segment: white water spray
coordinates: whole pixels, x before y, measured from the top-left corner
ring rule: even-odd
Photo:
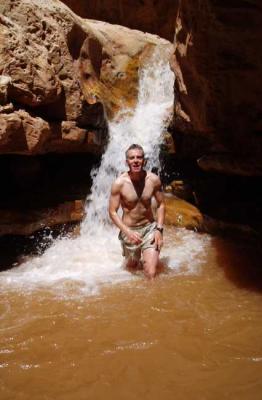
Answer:
[[[95,293],[103,283],[113,283],[133,279],[135,277],[123,269],[121,251],[116,228],[111,225],[108,219],[108,201],[111,185],[114,180],[125,168],[125,152],[131,143],[137,143],[143,146],[148,160],[147,168],[159,167],[159,147],[162,141],[162,133],[172,113],[173,105],[173,95],[174,75],[169,66],[170,47],[157,47],[153,56],[140,72],[140,87],[137,107],[134,111],[124,110],[109,126],[109,141],[107,149],[102,159],[100,168],[93,173],[94,178],[92,192],[87,205],[87,217],[81,227],[81,235],[74,239],[65,238],[57,241],[41,256],[36,257],[11,270],[0,274],[0,285],[5,289],[18,286],[24,289],[30,289],[42,286],[55,289],[56,293],[67,294],[73,292]],[[197,238],[196,234],[186,231],[180,231],[179,238],[174,254],[176,261],[172,260],[172,252],[173,244],[163,256],[167,258],[171,268],[181,271],[181,267],[192,272],[196,263],[190,261],[190,266],[186,266],[186,261],[190,255],[190,245],[193,244],[195,250],[194,254],[203,253],[205,242],[204,236]]]
[[[117,116],[115,120],[109,124],[109,132],[110,136],[108,146],[106,151],[102,158],[101,166],[94,176],[92,191],[90,202],[87,207],[87,219],[82,225],[82,232],[90,232],[97,228],[97,226],[104,228],[105,223],[108,223],[108,199],[110,192],[110,188],[113,182],[125,168],[125,151],[132,143],[136,143],[140,145],[144,148],[146,157],[148,159],[147,166],[149,170],[154,167],[159,168],[159,151],[162,140],[162,134],[172,114],[174,98],[174,74],[170,69],[168,61],[170,57],[170,47],[164,48],[159,47],[155,51],[152,57],[140,72],[140,81],[137,108],[134,110],[123,110],[121,114]]]

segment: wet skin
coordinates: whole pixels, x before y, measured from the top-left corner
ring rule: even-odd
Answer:
[[[158,176],[150,172],[144,170],[145,161],[143,153],[140,149],[133,149],[128,151],[126,162],[130,170],[120,175],[112,185],[109,207],[109,214],[114,224],[127,236],[129,241],[134,244],[140,244],[142,240],[139,233],[128,228],[145,225],[154,221],[151,203],[152,198],[155,198],[157,205],[157,222],[158,226],[162,226],[164,221],[164,208],[163,195],[161,189],[161,183]],[[159,262],[159,252],[163,243],[162,234],[156,230],[154,236],[155,248],[147,249],[143,252],[143,261],[144,271],[147,277],[151,278],[155,276],[157,266]],[[123,210],[123,216],[121,220],[117,213],[117,209],[121,206]],[[132,262],[128,260],[129,265]]]

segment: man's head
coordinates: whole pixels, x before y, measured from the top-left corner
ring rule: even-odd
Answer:
[[[125,153],[126,157],[126,161],[128,158],[128,154],[130,150],[140,150],[142,152],[143,156],[144,159],[144,152],[143,147],[138,144],[133,144],[131,145],[130,145],[128,149],[127,149]]]
[[[130,170],[130,172],[135,173],[141,172],[146,162],[144,155],[144,152],[143,147],[137,144],[132,144],[126,151],[126,162]]]

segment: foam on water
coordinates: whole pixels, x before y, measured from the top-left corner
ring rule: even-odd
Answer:
[[[154,54],[151,60],[140,72],[140,86],[138,102],[135,111],[124,110],[113,122],[109,123],[109,143],[98,170],[93,172],[93,182],[92,193],[87,202],[87,217],[81,227],[81,235],[74,239],[63,238],[55,241],[51,247],[42,255],[32,258],[18,267],[0,274],[0,283],[3,289],[18,287],[27,290],[42,287],[54,288],[56,292],[66,293],[67,289],[71,287],[78,292],[90,294],[95,293],[102,284],[115,283],[136,278],[122,267],[123,260],[117,234],[117,229],[113,227],[108,219],[108,199],[112,182],[125,168],[125,150],[131,143],[139,143],[144,147],[148,161],[147,168],[159,167],[159,146],[162,140],[161,136],[170,117],[173,106],[173,93],[174,75],[169,67],[168,60],[171,48],[162,46]],[[162,255],[169,267],[178,273],[196,273],[199,265],[199,260],[203,259],[205,246],[208,242],[208,237],[199,235],[185,230],[171,230],[167,235],[167,243]]]

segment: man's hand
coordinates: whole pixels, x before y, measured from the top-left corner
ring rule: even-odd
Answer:
[[[153,243],[155,243],[155,249],[160,252],[161,249],[163,245],[163,237],[160,231],[156,230],[155,230],[154,234],[154,238],[152,242]]]
[[[138,244],[137,245],[141,243],[142,242],[141,235],[137,232],[133,231],[129,229],[128,229],[123,233],[125,233],[129,241],[134,244]]]

